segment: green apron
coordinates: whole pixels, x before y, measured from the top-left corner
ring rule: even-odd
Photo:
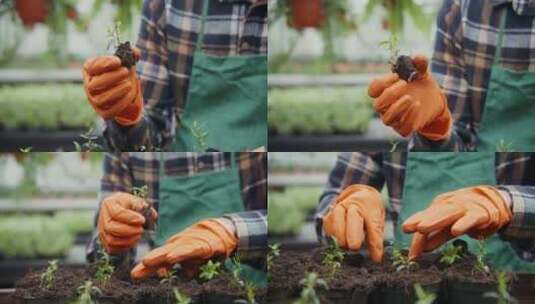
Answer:
[[[519,72],[502,67],[499,63],[501,56],[504,37],[504,30],[509,10],[504,9],[500,22],[500,29],[486,99],[478,135],[477,151],[497,151],[499,147],[512,151],[535,151],[535,133],[532,128],[535,123],[535,72]]]
[[[219,217],[226,213],[232,213],[245,211],[241,193],[239,171],[234,153],[230,153],[231,157],[230,166],[222,170],[200,173],[190,176],[167,176],[165,170],[165,162],[164,153],[160,153],[159,180],[159,188],[158,221],[154,237],[155,246],[162,246],[168,238],[201,220],[209,218]],[[265,280],[265,273],[244,265],[243,275],[259,285]]]
[[[180,119],[180,123],[171,151],[204,151],[208,149],[215,149],[221,151],[244,151],[267,146],[267,55],[226,56],[213,56],[205,54],[202,50],[206,18],[209,4],[209,0],[204,0],[201,26],[196,45],[196,50],[194,54],[187,99],[184,112]]]
[[[406,234],[401,231],[400,225],[411,215],[428,207],[433,199],[440,194],[467,187],[481,185],[496,185],[495,170],[495,152],[456,153],[452,152],[409,152],[407,162],[401,209],[395,233],[396,242],[400,242],[404,246],[409,246],[412,239],[412,234]],[[502,240],[496,234],[486,240],[485,245],[488,252],[487,258],[489,263],[499,270],[523,272],[535,272],[535,264],[522,260],[511,247],[509,243]],[[470,251],[477,253],[477,242],[468,236],[464,236],[460,238],[467,241]]]

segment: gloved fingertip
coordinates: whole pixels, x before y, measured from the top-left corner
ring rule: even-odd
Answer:
[[[414,65],[420,74],[424,74],[427,72],[428,66],[428,57],[422,54],[416,54],[412,59]]]

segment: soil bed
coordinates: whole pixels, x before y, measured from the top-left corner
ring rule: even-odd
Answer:
[[[273,261],[268,281],[268,303],[289,303],[298,298],[302,289],[300,281],[309,272],[316,272],[320,278],[326,280],[329,290],[317,290],[320,295],[321,303],[415,303],[416,299],[414,292],[414,286],[417,282],[428,292],[436,294],[438,298],[435,303],[460,303],[457,297],[448,297],[449,291],[456,288],[451,282],[463,284],[470,282],[483,286],[472,292],[472,303],[481,303],[482,294],[487,291],[496,291],[496,279],[493,274],[477,273],[472,271],[474,260],[470,256],[463,261],[450,267],[446,267],[439,262],[440,254],[427,254],[417,260],[418,266],[409,270],[396,271],[388,252],[385,256],[381,264],[373,264],[370,259],[358,254],[346,254],[342,266],[335,275],[331,276],[330,268],[322,264],[323,249],[316,249],[311,251],[295,251],[283,250],[278,258]]]
[[[108,282],[104,284],[95,283],[93,267],[64,267],[60,266],[51,287],[47,289],[40,286],[40,278],[41,272],[30,272],[15,285],[16,289],[11,298],[14,303],[69,303],[78,297],[78,287],[83,285],[85,281],[90,280],[101,290],[102,295],[95,298],[100,303],[176,303],[172,289],[168,284],[160,284],[160,280],[155,277],[139,281],[131,280],[129,274],[123,271],[116,271]],[[226,276],[222,274],[209,282],[199,282],[195,280],[186,281],[178,280],[173,284],[181,293],[190,297],[193,303],[232,303],[236,300],[245,298],[244,291],[237,288],[231,288]],[[258,299],[264,297],[265,291],[258,289],[257,294]],[[220,299],[224,299],[231,302],[221,302]],[[213,297],[215,293],[217,297]]]

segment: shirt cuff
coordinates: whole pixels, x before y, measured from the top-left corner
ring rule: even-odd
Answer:
[[[236,253],[240,258],[249,259],[264,257],[267,252],[267,217],[266,210],[262,210],[260,211],[248,211],[228,214],[216,220],[224,226],[232,224],[237,237],[239,241]]]
[[[529,186],[499,186],[498,188],[503,196],[509,199],[511,204],[512,218],[508,225],[505,226],[501,231],[502,235],[507,238],[518,239],[535,239],[535,187]]]

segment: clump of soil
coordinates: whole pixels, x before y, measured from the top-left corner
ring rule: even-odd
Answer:
[[[40,283],[40,272],[30,272],[22,279],[16,283],[16,290],[10,299],[15,303],[26,303],[34,299],[48,301],[55,303],[66,303],[78,297],[77,287],[83,285],[85,281],[90,280],[102,291],[102,295],[96,299],[110,303],[175,303],[172,288],[176,287],[180,292],[192,298],[192,303],[232,303],[236,300],[245,298],[244,292],[237,288],[232,288],[227,276],[221,275],[207,282],[192,280],[188,281],[178,280],[171,287],[167,284],[161,284],[159,279],[155,277],[137,281],[132,280],[127,271],[119,270],[114,273],[109,281],[103,284],[96,283],[93,278],[95,267],[91,266],[85,267],[60,267],[53,283],[49,289],[41,288]],[[259,299],[265,298],[265,290],[257,290],[257,302],[262,303]],[[226,301],[221,302],[222,298]]]
[[[419,75],[417,70],[412,61],[411,56],[402,55],[398,56],[396,61],[392,66],[392,72],[397,73],[401,79],[406,80],[404,81],[410,82],[418,78]]]
[[[122,43],[117,47],[117,48],[114,55],[120,58],[121,60],[122,65],[128,69],[135,65],[135,58],[134,53],[129,41]]]
[[[140,212],[145,219],[145,224],[144,222],[143,228],[146,230],[153,231],[155,227],[155,220],[154,220],[151,208],[152,208],[151,204],[149,204],[140,211]]]

